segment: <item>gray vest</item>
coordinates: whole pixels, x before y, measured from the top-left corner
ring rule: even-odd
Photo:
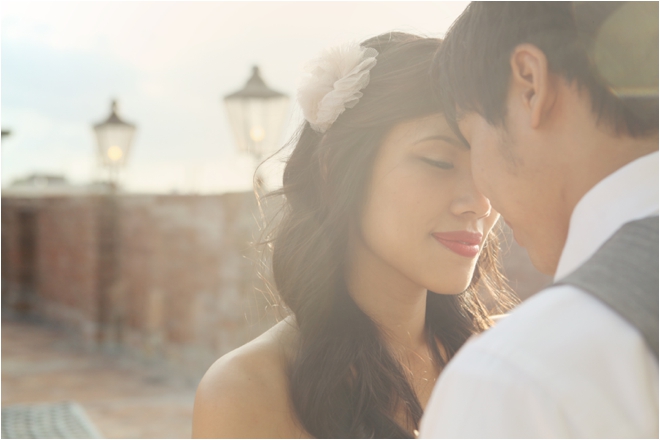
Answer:
[[[649,348],[658,360],[658,312],[659,308],[658,259],[658,249],[659,231],[658,215],[624,224],[585,264],[554,284],[567,284],[575,286],[593,295],[613,309],[642,334]]]

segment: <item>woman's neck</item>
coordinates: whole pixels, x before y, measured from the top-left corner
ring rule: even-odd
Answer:
[[[359,307],[380,327],[386,340],[395,352],[409,352],[426,351],[425,322],[427,289],[414,283],[394,268],[375,255],[359,240],[355,240],[351,247],[345,274],[348,289],[352,297]]]
[[[362,311],[368,315],[379,327],[391,352],[399,361],[422,407],[425,408],[436,380],[440,372],[440,367],[433,354],[434,350],[428,345],[425,328],[427,289],[413,282],[403,274],[375,255],[359,240],[351,240],[345,273],[346,284],[351,296]],[[415,427],[409,425],[405,410],[399,408],[395,417],[399,424],[411,430]],[[438,346],[439,352],[444,353],[442,347]]]

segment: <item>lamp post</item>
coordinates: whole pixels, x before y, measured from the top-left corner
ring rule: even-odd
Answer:
[[[261,77],[258,66],[253,66],[252,74],[243,88],[224,97],[225,104],[230,125],[232,130],[239,150],[251,154],[257,163],[267,155],[276,151],[278,147],[289,103],[289,96],[269,88]],[[262,183],[259,177],[256,182]]]
[[[104,121],[93,126],[94,131],[96,135],[98,147],[98,155],[100,164],[108,170],[108,180],[113,191],[118,183],[119,172],[120,168],[125,164],[136,129],[135,125],[122,120],[117,114],[117,101],[113,100],[111,106],[111,111],[109,117]]]
[[[117,190],[119,171],[126,161],[136,129],[135,125],[122,120],[117,114],[117,102],[112,100],[110,116],[104,121],[93,126],[97,138],[99,163],[107,169],[110,191],[102,196],[98,208],[97,240],[99,265],[97,284],[98,288],[97,318],[98,324],[97,340],[103,347],[113,349],[117,347],[122,338],[122,329],[124,324],[123,307],[124,300],[121,285],[120,260],[121,230]]]

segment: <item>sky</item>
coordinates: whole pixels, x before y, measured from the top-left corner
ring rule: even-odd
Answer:
[[[91,126],[108,118],[111,99],[117,98],[120,117],[138,126],[121,182],[126,191],[142,193],[211,193],[251,190],[255,162],[249,155],[237,152],[221,97],[241,88],[257,64],[267,85],[292,97],[282,140],[283,145],[303,120],[294,98],[304,62],[316,57],[323,48],[347,41],[358,41],[395,29],[440,38],[469,2],[137,2],[123,1],[51,2],[3,1],[1,7],[1,125],[13,133],[1,142],[2,185],[35,172],[65,175],[72,183],[83,184],[102,177],[96,163],[96,143]],[[277,164],[272,164],[271,173],[277,174]]]

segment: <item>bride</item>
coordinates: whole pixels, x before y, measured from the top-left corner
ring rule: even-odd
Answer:
[[[199,385],[194,405],[193,437],[325,437],[414,437],[434,384],[443,367],[469,337],[488,328],[492,323],[485,305],[476,294],[478,284],[493,293],[495,308],[502,311],[511,305],[496,266],[497,241],[493,228],[498,218],[487,199],[475,189],[471,174],[469,149],[448,126],[432,93],[429,68],[441,40],[391,32],[354,45],[346,45],[326,51],[311,67],[298,97],[306,119],[285,169],[281,193],[287,200],[273,240],[272,270],[278,295],[291,315],[254,340],[222,357],[212,365]]]

